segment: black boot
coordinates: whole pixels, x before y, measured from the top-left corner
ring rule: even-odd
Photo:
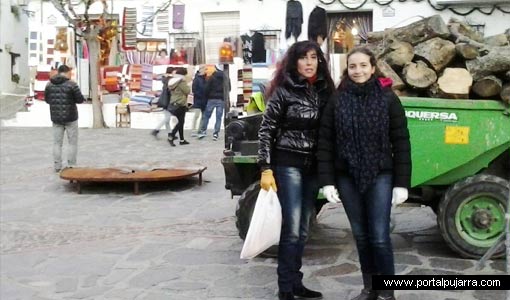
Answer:
[[[373,290],[372,289],[372,274],[364,273],[362,275],[363,283],[364,287],[360,294],[351,300],[376,300],[377,296],[377,292]]]
[[[291,292],[279,292],[278,295],[278,299],[281,300],[293,300],[295,299],[293,293]]]
[[[378,290],[378,295],[377,300],[395,300],[394,293],[394,291],[392,290],[380,290],[379,292]]]
[[[359,295],[354,298],[350,299],[353,300],[375,300],[379,298],[377,298],[377,294],[375,291],[366,289],[363,289]]]
[[[171,146],[174,147],[176,146],[174,142],[174,141],[176,138],[174,134],[170,133],[168,133],[168,141]]]
[[[295,297],[295,299],[322,299],[322,293],[315,291],[309,289],[304,286],[299,287],[301,288],[295,288],[293,291],[293,293]]]

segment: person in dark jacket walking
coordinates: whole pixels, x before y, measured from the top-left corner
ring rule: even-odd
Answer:
[[[224,95],[223,86],[225,78],[224,72],[216,68],[214,72],[211,76],[207,81],[205,88],[205,96],[207,100],[207,103],[204,115],[201,122],[200,131],[197,138],[201,139],[206,136],[206,132],[208,125],[209,121],[214,109],[216,112],[216,118],[213,135],[213,140],[217,140],[219,136],[224,108]],[[229,85],[230,88],[230,82]]]
[[[200,65],[198,70],[196,73],[192,83],[193,103],[190,111],[193,113],[192,133],[191,136],[194,137],[198,136],[201,120],[204,116],[205,108],[206,110],[207,100],[205,95],[206,77],[206,65]]]
[[[319,189],[317,178],[316,153],[321,112],[334,91],[334,84],[330,76],[324,55],[318,44],[312,41],[301,41],[295,43],[290,47],[277,67],[274,77],[267,92],[268,101],[259,132],[258,164],[262,172],[260,184],[262,189],[268,190],[271,188],[277,192],[282,208],[282,228],[279,244],[277,272],[278,276],[279,298],[286,300],[298,298],[305,299],[322,299],[322,293],[305,288],[302,281],[304,275],[300,270],[302,266],[302,259],[305,243],[308,237],[309,225],[314,209],[314,205]]]
[[[388,83],[388,79],[379,77],[376,68],[376,59],[372,52],[366,48],[355,48],[347,56],[347,67],[338,90],[338,95],[329,102],[323,115],[319,132],[318,163],[319,180],[323,188],[323,192],[329,202],[342,202],[351,225],[352,233],[356,242],[361,268],[364,287],[361,293],[352,300],[394,300],[394,292],[390,290],[373,291],[372,286],[372,275],[395,275],[394,262],[390,234],[390,217],[392,204],[397,205],[407,200],[410,185],[411,169],[410,143],[406,117],[403,107]]]
[[[70,80],[71,76],[71,69],[65,65],[61,65],[58,69],[58,74],[51,78],[45,89],[45,101],[50,105],[50,114],[53,125],[53,133],[54,139],[53,150],[54,168],[56,172],[60,172],[63,166],[62,159],[62,150],[64,133],[67,133],[68,144],[67,161],[67,167],[72,167],[76,165],[77,159],[78,135],[78,114],[77,103],[83,103],[85,100],[80,90],[79,86],[75,82]]]

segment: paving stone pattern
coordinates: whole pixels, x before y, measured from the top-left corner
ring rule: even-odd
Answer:
[[[200,141],[189,138],[191,145],[172,147],[163,139],[156,140],[149,135],[149,130],[125,129],[79,129],[78,166],[99,167],[108,166],[142,168],[162,166],[205,165],[204,184],[198,187],[196,178],[164,184],[141,184],[141,195],[132,195],[132,185],[98,184],[83,185],[83,194],[77,194],[75,185],[60,179],[52,169],[52,128],[5,128],[0,128],[0,300],[29,299],[37,300],[84,299],[155,300],[164,299],[189,300],[276,299],[276,260],[270,257],[261,257],[248,261],[238,259],[242,245],[235,226],[236,202],[224,188],[224,172],[220,163],[223,141],[212,141],[211,135]],[[307,286],[323,291],[325,299],[348,299],[360,291],[361,279],[357,256],[346,216],[341,205],[327,205],[320,214],[304,254],[304,281]],[[434,213],[429,208],[403,207],[394,211],[395,226],[393,237],[397,274],[504,274],[504,261],[490,261],[482,271],[475,271],[476,260],[461,259],[446,246],[438,234]],[[504,291],[397,291],[397,300],[504,299]]]

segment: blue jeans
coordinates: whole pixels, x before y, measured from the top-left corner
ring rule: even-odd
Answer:
[[[302,282],[303,274],[300,270],[302,265],[302,257],[305,243],[308,237],[309,227],[311,217],[314,211],[314,204],[319,190],[316,174],[310,173],[303,169],[295,167],[277,165],[273,169],[277,186],[277,192],[282,208],[282,227],[279,245],[277,274],[279,290],[283,292],[288,292],[294,289],[302,286]]]
[[[200,129],[200,133],[205,134],[208,126],[209,120],[212,115],[214,109],[216,109],[216,120],[214,128],[214,135],[218,135],[220,131],[223,113],[224,107],[224,101],[220,99],[210,99],[207,101],[207,105],[204,113],[202,117]]]
[[[357,189],[352,178],[347,176],[339,176],[337,179],[337,186],[343,205],[351,226],[352,233],[356,242],[362,273],[371,274],[394,275],[394,264],[393,251],[390,236],[390,225],[391,203],[393,183],[391,174],[380,174],[364,194],[360,194]]]

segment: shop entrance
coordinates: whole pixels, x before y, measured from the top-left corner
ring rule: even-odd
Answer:
[[[216,64],[219,60],[219,50],[221,45],[225,39],[230,39],[229,42],[235,42],[235,39],[240,36],[239,29],[239,11],[233,11],[229,12],[202,13],[203,25],[203,35],[206,64]]]

